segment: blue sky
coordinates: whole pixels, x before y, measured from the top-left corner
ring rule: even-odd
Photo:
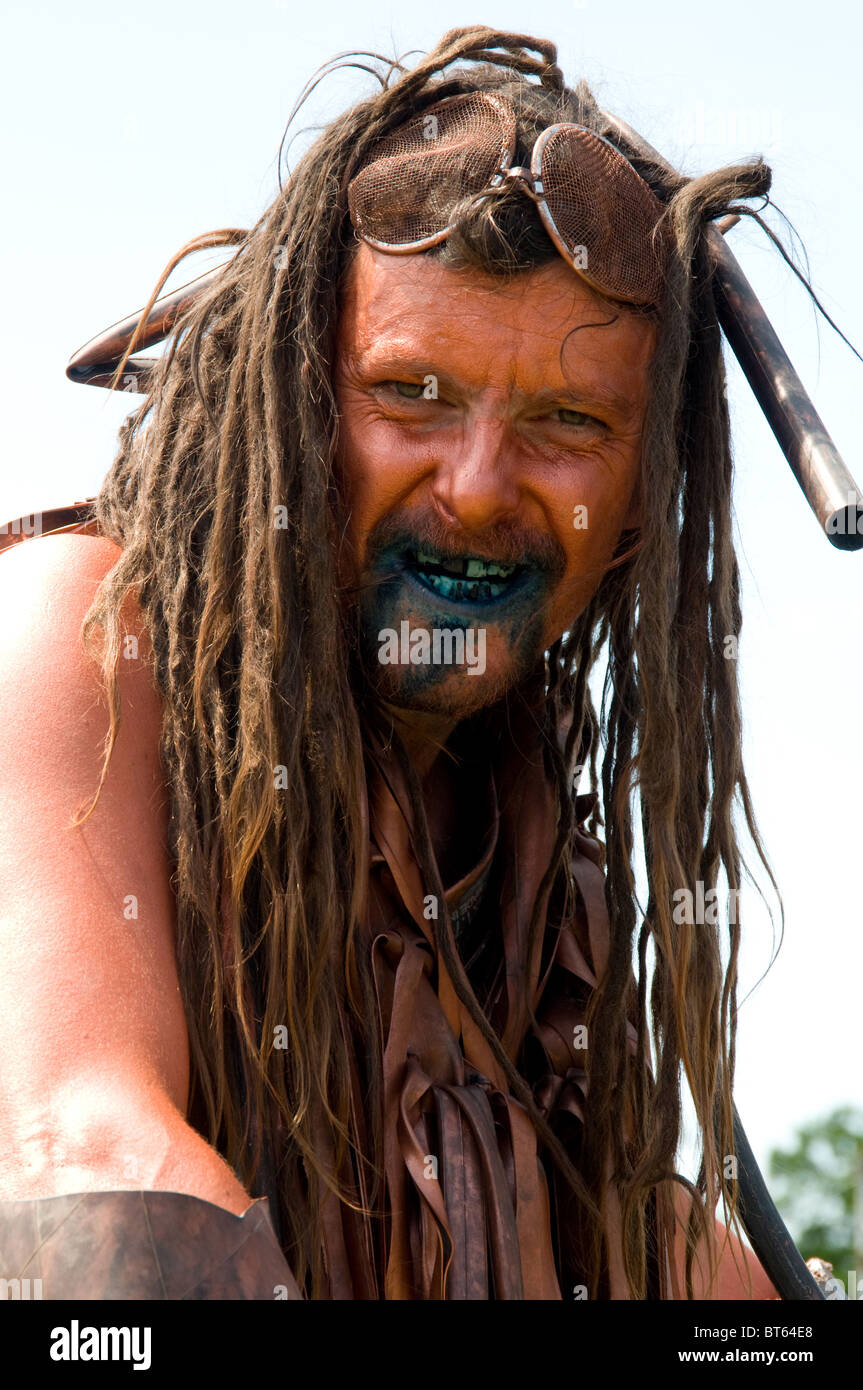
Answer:
[[[276,193],[276,152],[291,105],[307,77],[332,54],[356,47],[391,53],[430,47],[451,27],[476,21],[552,38],[569,84],[584,75],[606,107],[627,119],[687,174],[761,152],[774,169],[773,197],[804,239],[816,291],[849,337],[863,352],[863,288],[859,252],[863,199],[859,93],[860,17],[848,3],[728,3],[703,9],[687,3],[580,0],[421,6],[364,0],[308,8],[291,0],[191,3],[71,6],[39,0],[5,6],[2,102],[7,210],[2,223],[5,315],[0,520],[95,493],[113,456],[115,432],[130,401],[66,383],[63,370],[72,351],[102,328],[141,306],[165,261],[189,237],[214,227],[250,225]],[[735,364],[729,374],[737,475],[735,501],[745,586],[741,659],[748,771],[762,831],[786,902],[786,937],[777,961],[740,1011],[737,1105],[760,1161],[795,1128],[835,1105],[863,1101],[861,1034],[863,809],[863,732],[861,726],[863,555],[838,553],[823,538]],[[745,225],[729,234],[734,248],[853,474],[863,483],[859,422],[863,367],[815,314],[805,293],[757,228]],[[742,996],[760,980],[772,956],[771,926],[757,901],[746,898]],[[340,73],[322,85],[300,124],[323,122],[367,89],[373,79]]]

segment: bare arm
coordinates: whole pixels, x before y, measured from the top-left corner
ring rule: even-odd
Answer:
[[[0,559],[0,1048],[0,1201],[137,1187],[192,1194],[240,1216],[253,1200],[223,1160],[184,1120],[189,1076],[188,1043],[174,956],[175,908],[165,844],[167,805],[158,759],[161,703],[144,662],[120,659],[121,723],[106,782],[94,813],[82,828],[68,828],[70,816],[96,789],[108,720],[97,669],[80,647],[78,629],[99,581],[119,552],[108,540],[71,535],[28,541]],[[138,635],[142,657],[148,648],[140,617],[130,608],[128,630]]]

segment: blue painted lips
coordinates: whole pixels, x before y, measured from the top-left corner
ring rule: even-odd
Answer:
[[[428,592],[455,605],[470,605],[494,603],[511,595],[521,585],[519,581],[525,574],[524,567],[504,564],[476,557],[466,556],[456,558],[440,555],[424,550],[419,550],[406,556],[405,572]]]

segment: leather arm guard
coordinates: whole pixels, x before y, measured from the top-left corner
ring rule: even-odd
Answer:
[[[196,1197],[171,1191],[133,1191],[96,1192],[0,1203],[0,1280],[41,1280],[41,1297],[47,1300],[261,1300],[300,1299],[302,1295],[285,1260],[272,1227],[266,1197],[254,1201],[242,1218]]]

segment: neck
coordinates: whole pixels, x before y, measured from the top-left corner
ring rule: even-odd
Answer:
[[[458,869],[466,849],[463,826],[460,822],[461,799],[458,789],[458,765],[444,745],[458,721],[449,717],[423,713],[401,711],[388,706],[396,731],[402,740],[421,784],[429,833],[437,863],[445,884],[459,876]]]
[[[463,769],[461,761],[445,744],[460,721],[451,717],[401,711],[391,706],[385,707],[403,744],[420,781],[432,846],[445,887],[461,878],[476,862],[482,840],[488,828],[483,819],[487,783],[484,775],[477,780],[476,769]]]
[[[425,785],[441,754],[448,760],[445,745],[458,721],[450,716],[415,711],[407,712],[385,703],[384,707],[404,745],[421,784]]]

